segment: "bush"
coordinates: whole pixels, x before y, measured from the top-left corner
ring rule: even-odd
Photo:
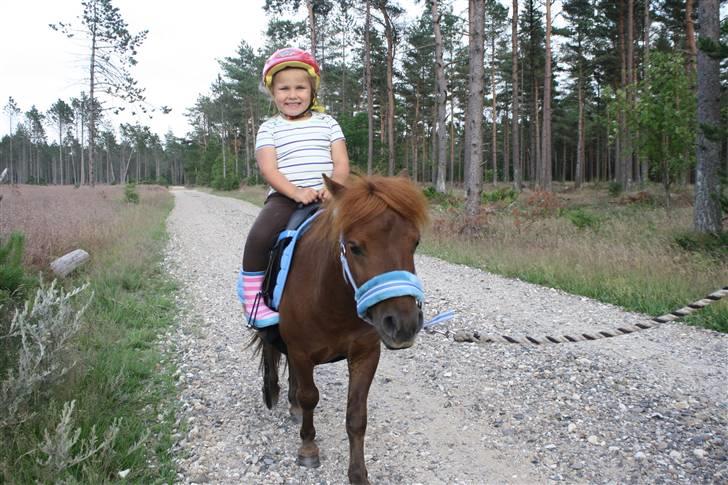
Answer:
[[[685,232],[678,234],[675,238],[675,243],[681,248],[686,251],[697,253],[701,253],[721,258],[728,257],[728,232],[725,231],[718,234],[707,234],[695,232]]]
[[[225,191],[230,191],[238,189],[240,185],[240,181],[236,175],[233,174],[226,177],[222,177],[222,175],[219,175],[214,178],[211,185],[213,189]]]
[[[491,192],[483,192],[482,197],[483,202],[495,203],[496,202],[503,202],[506,204],[510,204],[518,198],[518,193],[511,187],[504,187],[495,190]]]
[[[608,185],[608,192],[610,196],[615,197],[619,196],[623,191],[623,187],[621,183],[615,181],[611,181]]]
[[[139,202],[139,195],[136,189],[136,185],[133,183],[127,183],[125,187],[125,193],[124,191],[125,199],[126,203],[131,203],[138,204]]]
[[[81,318],[89,303],[77,311],[74,307],[72,301],[79,293],[86,289],[87,285],[76,288],[68,293],[57,287],[55,279],[49,286],[45,286],[42,281],[32,302],[27,301],[22,311],[16,311],[11,322],[8,332],[0,337],[5,342],[6,350],[2,362],[2,381],[0,381],[0,432],[26,420],[33,414],[28,404],[37,393],[48,390],[70,369],[66,360],[69,341],[81,327]]]
[[[428,186],[423,189],[423,193],[428,200],[432,203],[446,208],[449,207],[458,207],[461,205],[460,201],[456,196],[451,193],[443,193],[437,192],[434,186]]]
[[[563,215],[573,223],[577,228],[582,229],[590,228],[593,229],[598,229],[601,223],[601,218],[594,214],[588,212],[581,208],[577,208],[564,211]]]
[[[22,289],[27,281],[27,277],[23,267],[24,237],[21,233],[15,232],[10,235],[7,242],[4,244],[0,241],[0,290],[12,295]]]

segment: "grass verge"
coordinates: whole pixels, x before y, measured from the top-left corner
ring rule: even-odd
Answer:
[[[74,339],[66,358],[69,365],[74,364],[61,382],[35,396],[30,404],[34,412],[31,418],[6,431],[0,453],[0,480],[9,483],[57,482],[86,483],[124,482],[145,483],[172,483],[175,478],[175,468],[170,454],[175,416],[175,399],[174,367],[159,347],[159,338],[174,321],[176,309],[174,301],[175,285],[162,270],[161,265],[166,238],[165,220],[174,203],[169,193],[159,193],[147,198],[142,192],[141,203],[121,208],[111,230],[119,235],[94,248],[92,262],[71,280],[64,282],[67,286],[79,286],[87,280],[94,295],[83,317],[84,324]]]

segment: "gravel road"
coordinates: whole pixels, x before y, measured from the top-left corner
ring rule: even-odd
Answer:
[[[365,453],[372,483],[441,484],[624,483],[728,483],[728,336],[677,324],[664,324],[641,332],[594,341],[537,346],[499,343],[461,343],[442,335],[422,333],[413,349],[384,352],[369,397],[369,417]],[[259,209],[249,203],[175,188],[176,205],[168,221],[170,240],[165,265],[180,282],[178,325],[165,339],[179,366],[178,387],[181,409],[175,449],[179,483],[332,483],[347,483],[348,443],[344,425],[347,378],[345,362],[323,365],[315,370],[321,397],[314,417],[322,465],[313,471],[295,465],[299,428],[289,419],[283,378],[280,404],[270,412],[263,404],[258,362],[246,346],[250,337],[233,289],[245,238]],[[647,317],[577,296],[418,255],[415,264],[426,289],[425,318],[449,308],[458,313],[444,328],[481,334],[546,335],[593,332],[646,321]]]

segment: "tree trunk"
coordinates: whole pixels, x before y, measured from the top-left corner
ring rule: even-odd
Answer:
[[[497,184],[497,119],[496,86],[496,72],[495,29],[491,33],[491,106],[492,115],[491,136],[491,148],[492,168],[493,172],[492,181],[494,185]]]
[[[583,182],[583,174],[585,159],[584,106],[583,81],[583,74],[581,58],[578,61],[579,62],[578,79],[577,81],[578,85],[578,113],[577,146],[577,153],[574,177],[575,187],[580,188]],[[581,38],[579,41],[579,55],[581,56]]]
[[[415,107],[412,142],[413,146],[413,172],[412,176],[414,181],[418,181],[418,167],[419,163],[418,150],[418,137],[417,128],[419,123],[420,109],[420,99],[419,86],[415,86]]]
[[[719,136],[716,131],[720,128],[720,81],[719,77],[720,61],[702,49],[697,52],[697,115],[698,128],[696,148],[697,165],[696,172],[694,218],[695,231],[718,234],[722,229],[720,198],[721,191],[718,178],[719,164]],[[718,0],[700,0],[698,10],[700,37],[717,47],[719,40],[719,11]]]
[[[441,18],[441,14],[438,9],[438,4],[437,0],[432,0],[431,8],[432,12],[435,43],[435,69],[437,90],[436,101],[436,122],[435,127],[436,131],[437,153],[437,172],[436,191],[443,194],[446,190],[445,182],[446,178],[447,162],[446,155],[447,151],[446,122],[447,81],[445,77],[443,55],[443,41],[440,26]]]
[[[311,48],[311,52],[316,58],[317,54],[317,37],[315,16],[313,6],[313,0],[307,0],[306,3],[308,15],[308,19],[310,31]]]
[[[685,4],[686,12],[685,10],[686,32],[687,64],[689,72],[694,72],[696,66],[697,48],[693,18],[694,4],[694,0],[686,0]],[[697,5],[700,9],[700,0]]]
[[[551,126],[551,31],[552,27],[551,22],[551,6],[552,0],[546,0],[546,26],[545,49],[545,64],[544,85],[543,108],[542,145],[541,155],[542,161],[542,188],[546,191],[552,191],[552,149]]]
[[[469,153],[469,169],[466,175],[466,193],[465,212],[468,217],[474,217],[479,213],[482,188],[482,133],[484,74],[483,54],[484,42],[483,34],[484,28],[484,0],[469,0],[469,62],[468,83],[470,87],[468,95],[466,129],[470,134],[469,140],[470,146],[466,149]]]
[[[370,35],[371,27],[371,4],[370,0],[366,0],[365,42],[365,47],[364,51],[365,59],[365,76],[366,82],[367,104],[368,126],[367,159],[367,174],[371,176],[373,169],[374,137],[374,112],[373,103],[372,80],[371,49]]]
[[[95,111],[95,78],[96,56],[96,22],[97,18],[96,3],[93,3],[94,13],[94,22],[90,25],[92,36],[92,40],[90,66],[90,82],[89,86],[90,90],[89,99],[90,106],[89,119],[89,155],[88,160],[89,168],[88,170],[89,182],[92,187],[95,186],[94,155],[95,141],[95,124],[96,120]]]
[[[513,94],[512,107],[512,122],[511,126],[512,142],[513,185],[515,190],[520,192],[522,183],[522,169],[520,151],[519,118],[519,105],[518,44],[517,30],[518,20],[518,0],[513,0],[512,7],[512,36],[511,40],[512,52],[512,90]]]
[[[384,18],[385,30],[385,34],[387,42],[386,67],[387,101],[387,134],[388,156],[388,175],[394,175],[395,165],[395,145],[394,141],[395,137],[394,108],[393,68],[394,58],[394,27],[385,5],[381,3],[380,10]]]
[[[644,80],[647,81],[646,71],[650,61],[650,38],[649,34],[651,26],[650,11],[650,0],[644,0],[644,28],[643,51],[643,65],[645,66],[644,73],[645,71]],[[640,167],[641,175],[640,179],[644,185],[648,182],[649,174],[649,160],[645,155],[640,158]]]

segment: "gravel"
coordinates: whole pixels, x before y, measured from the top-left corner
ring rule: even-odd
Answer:
[[[593,341],[543,345],[454,341],[452,333],[535,336],[591,333],[648,321],[648,317],[584,298],[419,255],[415,263],[426,288],[425,318],[447,309],[456,310],[456,317],[441,327],[452,335],[422,333],[413,349],[384,352],[369,395],[369,415],[365,451],[370,480],[374,483],[438,484],[495,483],[728,483],[728,336],[679,324],[666,324],[627,335]],[[179,483],[347,483],[348,443],[344,425],[347,379],[345,361],[317,367],[315,377],[321,395],[315,418],[322,467],[309,470],[295,464],[299,428],[289,419],[284,377],[280,403],[271,412],[263,405],[258,360],[246,346],[250,338],[233,288],[245,238],[259,209],[248,203],[189,190],[175,189],[176,206],[168,220],[170,239],[165,265],[179,283],[179,324],[163,339],[177,361],[180,407],[174,447]]]

